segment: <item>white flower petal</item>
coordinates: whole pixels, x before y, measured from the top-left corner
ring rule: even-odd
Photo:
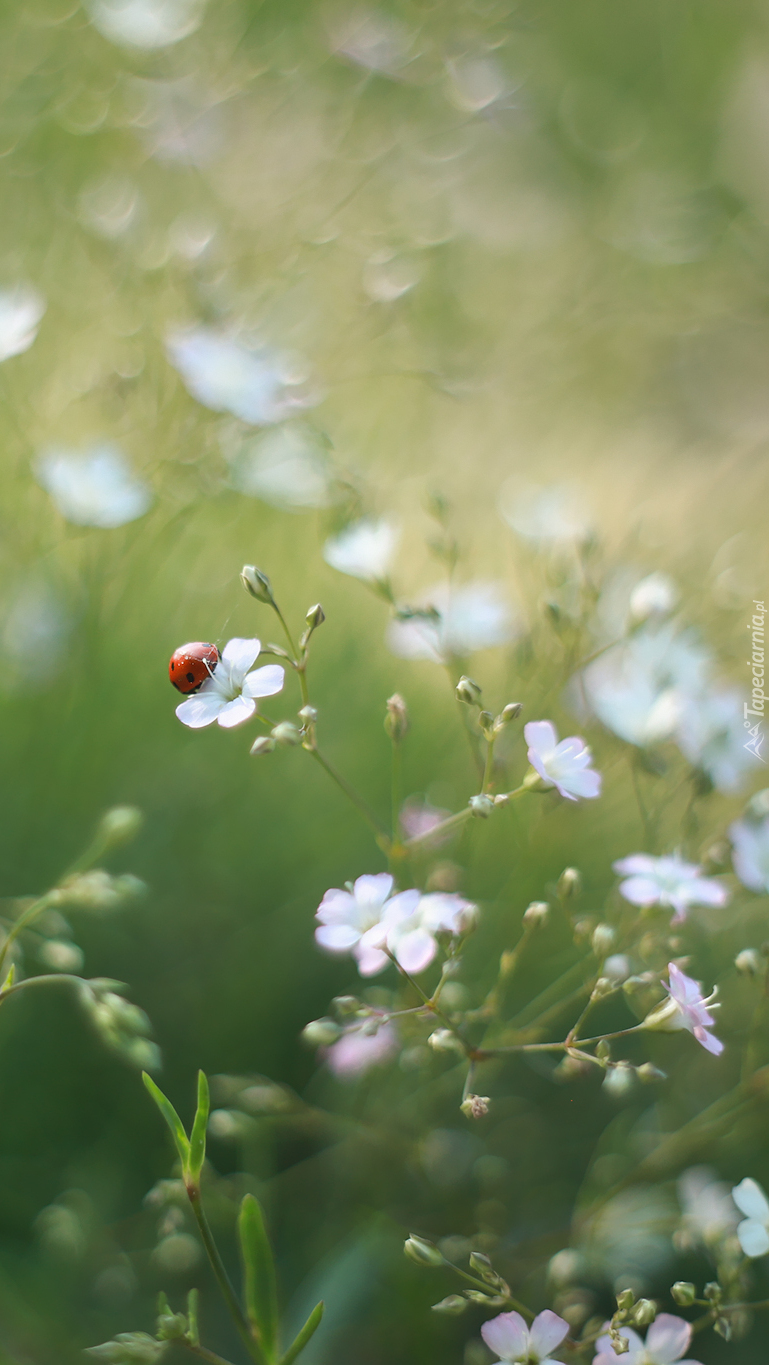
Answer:
[[[354,884],[354,892],[356,900],[364,907],[380,909],[390,895],[394,882],[393,877],[387,873],[378,874],[364,874],[357,878]]]
[[[437,945],[433,937],[425,929],[418,928],[401,936],[396,936],[395,942],[388,940],[388,945],[395,955],[399,964],[408,972],[417,974],[424,970],[432,961],[437,950]]]
[[[745,1255],[754,1258],[766,1255],[769,1251],[769,1232],[763,1223],[749,1218],[738,1225],[737,1234],[740,1244]]]
[[[366,977],[378,974],[388,966],[390,960],[384,952],[375,947],[365,947],[360,945],[354,951],[360,975]]]
[[[534,1351],[542,1356],[548,1355],[550,1351],[559,1345],[568,1333],[569,1327],[566,1321],[551,1310],[544,1310],[537,1315],[530,1329],[530,1344]]]
[[[753,1178],[744,1178],[732,1191],[732,1196],[737,1207],[748,1219],[752,1219],[764,1224],[769,1224],[769,1202],[761,1186]]]
[[[262,698],[272,696],[280,692],[284,686],[285,670],[281,665],[266,665],[248,674],[243,683],[243,694],[252,698]]]
[[[679,1359],[690,1344],[692,1333],[691,1325],[680,1317],[662,1312],[655,1320],[648,1329],[645,1346],[646,1352],[655,1365],[671,1365]]]
[[[253,638],[246,638],[236,637],[227,642],[222,652],[222,657],[229,666],[232,672],[240,674],[242,680],[252,667],[258,656],[261,648],[260,640]]]
[[[355,928],[348,924],[328,924],[319,926],[315,931],[315,939],[320,946],[331,952],[338,953],[347,953],[359,940],[359,935]]]
[[[503,1360],[514,1361],[521,1359],[528,1350],[529,1332],[521,1315],[515,1311],[501,1314],[481,1326],[481,1334],[486,1345]]]
[[[549,757],[555,750],[557,743],[557,735],[554,727],[550,721],[527,722],[524,728],[524,737],[529,747],[544,758]]]
[[[190,728],[203,728],[216,720],[226,703],[218,691],[202,692],[185,700],[176,707],[176,714],[180,721]]]
[[[224,705],[217,718],[219,725],[223,728],[232,728],[245,722],[253,715],[256,709],[255,702],[243,696],[239,696]]]

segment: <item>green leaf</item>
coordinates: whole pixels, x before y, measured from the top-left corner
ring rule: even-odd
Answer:
[[[174,1107],[147,1073],[142,1071],[142,1077],[146,1088],[158,1107],[170,1130],[180,1157],[185,1175],[188,1171],[190,1155],[190,1144],[183,1125]]]
[[[324,1310],[324,1304],[321,1300],[316,1306],[292,1344],[280,1359],[279,1365],[291,1365],[310,1340],[320,1323]]]
[[[274,1261],[264,1222],[261,1208],[254,1196],[249,1194],[242,1201],[238,1222],[238,1229],[244,1269],[244,1288],[247,1316],[257,1338],[268,1365],[273,1365],[277,1356],[278,1313]]]
[[[198,1074],[198,1098],[197,1109],[191,1133],[189,1155],[189,1172],[197,1184],[205,1158],[207,1127],[210,1109],[210,1099],[207,1079],[202,1069]]]

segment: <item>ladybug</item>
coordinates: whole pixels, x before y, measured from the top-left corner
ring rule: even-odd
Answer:
[[[172,685],[184,694],[189,695],[198,691],[202,685],[212,674],[221,657],[217,645],[201,642],[193,642],[184,645],[175,650],[169,662],[169,677]]]

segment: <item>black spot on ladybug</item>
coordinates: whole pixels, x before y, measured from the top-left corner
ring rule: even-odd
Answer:
[[[193,672],[188,672],[186,676],[187,681],[191,683],[195,681],[195,676]]]

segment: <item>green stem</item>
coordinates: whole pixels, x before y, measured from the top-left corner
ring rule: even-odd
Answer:
[[[187,1193],[203,1243],[224,1301],[240,1336],[252,1360],[262,1365],[262,1354],[252,1334],[215,1242],[202,1205],[200,1191],[198,1187],[187,1187]]]
[[[492,733],[487,739],[486,754],[484,768],[481,781],[481,794],[487,793],[491,784],[495,741],[495,735]]]
[[[447,1262],[459,1277],[489,1295],[493,1292],[492,1287],[488,1284],[462,1270],[451,1262]],[[505,1300],[528,1321],[533,1321],[535,1315],[527,1306],[508,1294]]]
[[[393,964],[422,1000],[425,1007],[432,1014],[439,1019],[450,1032],[456,1036],[466,1054],[472,1058],[473,1049],[469,1048],[456,1025],[446,1016],[441,1008],[437,1005],[435,996],[429,997],[407,970],[402,967],[393,953],[385,946],[383,950]]]
[[[389,836],[386,828],[365,801],[347,781],[314,746],[306,749],[344,793],[355,806],[375,833],[389,845]]]
[[[30,905],[14,923],[0,951],[0,974],[1,976],[9,950],[22,931],[45,909],[51,904],[52,892],[48,892]]]
[[[397,845],[400,841],[400,814],[402,775],[402,753],[400,741],[393,737],[392,742],[391,771],[391,816],[392,828],[391,835],[393,844]]]

